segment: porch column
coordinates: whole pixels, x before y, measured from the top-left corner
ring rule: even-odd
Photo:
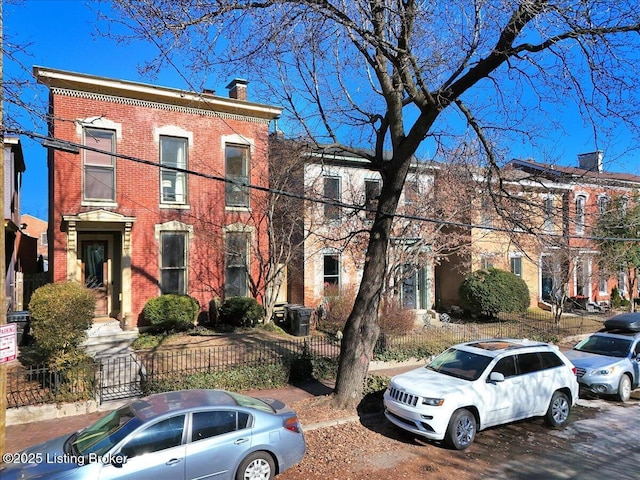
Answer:
[[[132,307],[132,288],[131,281],[132,277],[131,270],[131,251],[132,247],[131,240],[131,236],[132,222],[125,222],[122,237],[122,255],[121,262],[122,268],[121,311],[121,329],[128,330],[133,328]]]
[[[78,254],[77,247],[78,239],[76,221],[69,221],[67,227],[67,234],[66,257],[67,261],[66,272],[66,277],[67,281],[81,281],[81,269],[78,260]]]

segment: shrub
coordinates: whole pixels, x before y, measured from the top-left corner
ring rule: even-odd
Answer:
[[[343,331],[346,322],[353,308],[356,294],[355,288],[347,288],[340,290],[338,287],[328,286],[325,291],[325,297],[324,304],[325,314],[318,321],[318,329],[335,335],[338,331]]]
[[[404,308],[396,302],[392,300],[384,303],[379,316],[379,325],[382,333],[389,335],[395,335],[407,333],[411,331],[415,328],[415,313],[412,311]]]
[[[472,314],[485,314],[494,317],[499,313],[525,312],[529,306],[530,302],[529,290],[525,282],[515,274],[494,268],[479,270],[473,273],[462,282],[459,289],[459,295],[461,306]]]
[[[35,343],[35,347],[43,357],[47,361],[55,355],[61,355],[75,351],[86,336],[86,330],[92,325],[96,301],[94,294],[82,285],[75,282],[55,283],[45,285],[37,289],[33,294],[29,303],[30,319],[30,331]]]
[[[144,307],[143,312],[145,320],[149,321],[155,330],[164,332],[179,331],[184,331],[194,327],[199,309],[199,305],[197,301],[191,297],[184,295],[166,294],[148,300]]]
[[[261,366],[253,366],[239,367],[227,370],[211,372],[206,372],[190,374],[172,375],[160,378],[152,378],[143,385],[143,390],[146,395],[174,390],[205,388],[216,388],[235,391],[279,388],[287,384],[289,374],[287,366],[282,365],[265,365]]]
[[[613,287],[611,293],[611,305],[613,308],[630,307],[630,301],[621,296],[617,287]]]
[[[265,314],[265,309],[258,303],[256,299],[248,297],[232,297],[224,301],[220,309],[220,322],[225,324],[232,325],[236,327],[255,327],[259,321],[263,321]]]

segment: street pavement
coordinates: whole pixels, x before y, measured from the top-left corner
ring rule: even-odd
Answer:
[[[81,415],[73,415],[60,418],[29,423],[5,426],[5,449],[7,453],[15,453],[25,448],[38,443],[77,431],[91,424],[109,412],[134,399],[128,399],[124,401],[107,402],[102,405],[99,412]],[[250,396],[277,399],[288,405],[301,400],[317,396],[328,395],[333,389],[334,385],[332,381],[319,382],[313,381],[295,386],[291,385],[276,389],[260,390],[253,390],[245,393]],[[425,362],[419,363],[388,367],[383,366],[374,370],[370,369],[370,373],[381,374],[391,377],[417,367]],[[304,429],[314,429],[314,425],[305,425]],[[338,423],[342,419],[336,419],[332,422]]]

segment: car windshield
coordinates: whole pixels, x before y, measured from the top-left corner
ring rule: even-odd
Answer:
[[[477,380],[492,360],[492,357],[478,354],[454,348],[450,348],[438,356],[426,366],[426,368],[444,374],[471,381]]]
[[[103,455],[141,424],[141,420],[134,415],[128,406],[114,411],[101,419],[92,425],[80,431],[72,436],[67,443],[68,452],[76,455],[85,456],[90,454]]]
[[[632,339],[611,337],[609,336],[593,335],[583,340],[574,347],[574,350],[607,356],[620,357],[626,357],[629,355],[632,344]]]

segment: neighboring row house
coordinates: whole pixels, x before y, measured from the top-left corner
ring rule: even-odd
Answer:
[[[592,304],[609,303],[612,289],[616,287],[622,297],[631,300],[638,296],[637,285],[632,292],[627,289],[629,271],[622,265],[611,272],[612,267],[600,265],[598,240],[594,238],[596,225],[599,217],[609,215],[614,207],[613,200],[623,198],[631,202],[640,187],[640,176],[626,173],[606,172],[603,168],[603,156],[602,151],[579,155],[577,167],[565,167],[543,164],[531,161],[513,161],[510,166],[530,176],[531,181],[551,183],[556,190],[567,191],[562,198],[562,209],[550,208],[545,211],[561,212],[562,231],[566,238],[566,247],[571,256],[568,274],[568,293],[570,297],[580,299]],[[547,303],[552,292],[557,268],[558,259],[554,252],[547,250],[540,255],[538,282],[539,300]]]
[[[211,299],[229,296],[260,296],[263,292],[249,280],[259,275],[256,257],[267,255],[266,228],[257,224],[252,212],[264,200],[265,194],[248,186],[268,187],[268,139],[270,122],[281,114],[280,108],[247,101],[247,82],[238,78],[228,85],[229,98],[218,96],[211,92],[199,93],[35,66],[34,76],[50,90],[49,135],[56,140],[48,143],[49,189],[49,268],[53,282],[78,281],[93,289],[97,298],[95,317],[100,318],[118,318],[123,329],[138,327],[146,300],[164,293],[188,294],[197,299],[205,312]]]
[[[279,222],[287,221],[295,224],[296,230],[292,237],[297,250],[288,265],[288,280],[287,297],[290,303],[315,307],[323,303],[326,297],[343,293],[347,299],[353,297],[362,277],[368,238],[367,232],[375,217],[382,181],[379,172],[374,169],[369,161],[353,153],[334,147],[310,147],[299,152],[297,167],[287,169],[287,174],[296,176],[290,184],[296,199],[287,201],[287,213],[279,216]],[[429,214],[425,204],[433,190],[434,169],[432,165],[414,162],[411,167],[395,220],[389,250],[387,276],[381,279],[383,297],[393,300],[404,307],[422,313],[432,308],[434,300],[432,240],[434,231],[428,224],[412,221],[405,217]],[[279,226],[275,230],[288,231]],[[295,165],[296,159],[289,159]]]
[[[529,287],[532,306],[551,307],[554,295],[558,295],[565,284],[566,295],[583,308],[610,304],[612,289],[617,288],[623,298],[630,300],[638,295],[637,288],[632,292],[627,291],[627,271],[622,265],[616,272],[600,263],[598,241],[594,237],[594,228],[600,215],[606,215],[613,199],[619,197],[633,198],[635,192],[640,186],[640,176],[623,173],[603,172],[603,156],[600,151],[579,156],[579,167],[563,167],[526,160],[512,160],[501,172],[504,191],[484,187],[478,188],[474,214],[465,219],[469,224],[467,241],[471,248],[453,261],[436,266],[437,304],[443,310],[457,304],[457,290],[464,277],[476,269],[494,267],[509,271],[521,277]],[[479,179],[474,185],[483,185],[483,180]]]
[[[4,140],[4,151],[3,155],[4,167],[3,189],[4,205],[4,220],[5,242],[4,248],[5,256],[5,296],[6,302],[5,311],[9,312],[23,310],[25,302],[22,286],[23,275],[36,271],[36,240],[30,237],[21,229],[20,218],[21,199],[20,194],[24,173],[26,169],[21,142],[18,137],[6,136]]]

